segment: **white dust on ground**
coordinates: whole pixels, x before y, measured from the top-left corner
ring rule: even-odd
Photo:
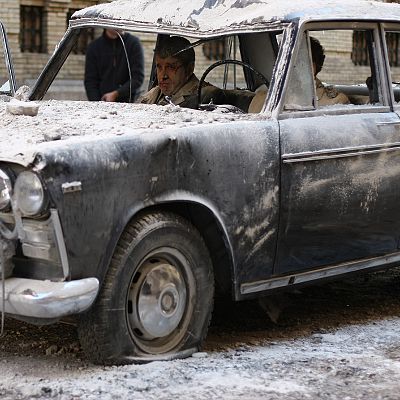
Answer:
[[[389,318],[358,325],[354,325],[301,337],[251,346],[247,345],[240,346],[233,350],[197,354],[189,359],[114,367],[100,367],[88,365],[77,361],[67,362],[56,357],[25,358],[21,355],[1,360],[1,373],[0,394],[2,399],[31,398],[85,399],[163,399],[257,399],[398,399],[400,376],[399,336],[400,318]]]

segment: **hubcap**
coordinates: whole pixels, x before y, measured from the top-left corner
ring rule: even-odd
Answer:
[[[135,275],[131,287],[129,299],[132,305],[132,311],[129,317],[135,333],[142,340],[150,340],[165,337],[169,335],[177,328],[181,321],[184,314],[187,300],[186,285],[181,273],[177,267],[167,260],[158,258],[152,258],[145,261],[138,270]]]

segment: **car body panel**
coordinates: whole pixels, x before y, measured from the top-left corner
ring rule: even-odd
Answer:
[[[400,217],[395,199],[399,197],[400,177],[400,121],[396,113],[383,112],[334,116],[328,115],[317,117],[289,119],[280,122],[282,150],[282,190],[279,253],[275,272],[279,274],[357,259],[361,259],[393,252],[398,249],[399,231],[398,221]]]
[[[272,272],[277,234],[279,187],[279,138],[277,124],[270,121],[250,122],[239,124],[215,124],[206,129],[202,126],[162,131],[157,133],[123,136],[100,141],[58,146],[37,154],[41,164],[40,171],[53,202],[57,206],[62,222],[72,279],[90,276],[103,277],[119,236],[130,219],[145,208],[174,203],[198,203],[212,211],[226,235],[226,241],[230,244],[237,282],[267,278]],[[64,193],[61,186],[71,182],[81,182],[80,190]]]

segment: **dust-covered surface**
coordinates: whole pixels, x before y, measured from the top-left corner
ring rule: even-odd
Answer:
[[[221,123],[240,120],[260,119],[260,115],[225,113],[223,109],[211,112],[187,109],[171,105],[165,106],[117,103],[73,101],[57,101],[53,100],[39,102],[38,116],[14,115],[6,111],[6,102],[0,102],[0,157],[12,157],[16,154],[29,150],[36,149],[38,144],[48,146],[52,142],[62,140],[77,141],[90,138],[97,140],[103,137],[108,137],[142,133],[147,134],[165,128],[171,128],[188,127],[201,124]]]
[[[193,36],[198,36],[203,32],[210,32],[223,31],[229,28],[233,31],[243,29],[255,29],[259,26],[264,26],[278,21],[324,19],[341,19],[345,18],[368,19],[380,18],[393,20],[400,19],[400,6],[391,4],[382,4],[378,2],[359,0],[353,3],[346,0],[326,0],[322,2],[315,0],[303,0],[295,2],[292,0],[157,0],[119,0],[114,2],[96,5],[77,12],[72,17],[76,19],[94,19],[121,21],[136,25],[144,30],[159,29],[181,29],[187,31],[193,31]]]
[[[204,351],[188,359],[118,367],[93,366],[86,361],[78,343],[75,326],[59,324],[40,328],[7,319],[6,335],[0,340],[0,399],[54,398],[59,399],[218,399],[280,399],[339,399],[398,399],[400,375],[400,292],[400,269],[307,288],[275,300],[285,306],[277,324],[271,322],[257,302],[234,303],[218,300]]]

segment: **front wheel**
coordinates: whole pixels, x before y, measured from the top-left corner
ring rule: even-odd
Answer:
[[[213,302],[214,284],[210,255],[201,236],[189,222],[177,215],[170,213],[151,213],[132,222],[127,226],[118,243],[98,298],[93,308],[80,319],[79,334],[82,347],[91,360],[98,363],[124,363],[186,356],[199,349],[206,334],[211,316]]]

